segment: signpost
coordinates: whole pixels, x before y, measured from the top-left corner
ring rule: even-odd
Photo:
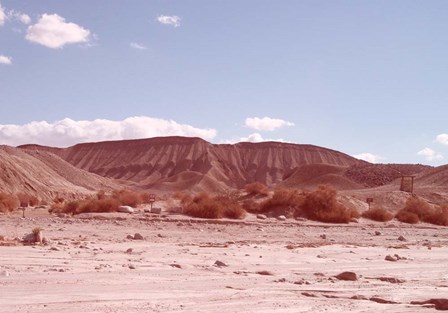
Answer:
[[[371,203],[373,203],[373,198],[369,197],[366,199],[366,203],[367,202],[369,206],[369,211],[370,209]]]
[[[149,202],[151,205],[151,209],[153,208],[153,204],[156,200],[156,195],[154,194],[150,194],[149,197]]]

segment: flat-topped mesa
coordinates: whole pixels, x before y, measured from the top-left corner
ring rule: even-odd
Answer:
[[[171,189],[176,189],[176,184],[185,185],[182,181],[187,179],[193,184],[200,185],[206,183],[208,187],[212,188],[224,185],[231,188],[241,188],[247,183],[257,181],[270,185],[281,181],[285,175],[294,169],[307,164],[327,164],[341,166],[350,166],[363,162],[340,152],[316,146],[276,142],[224,144],[212,144],[199,138],[177,137],[158,137],[156,138],[78,144],[67,148],[53,148],[34,146],[21,146],[25,149],[42,149],[53,152],[68,162],[77,167],[102,176],[118,179],[128,180],[143,186],[162,188],[161,184],[169,184]]]

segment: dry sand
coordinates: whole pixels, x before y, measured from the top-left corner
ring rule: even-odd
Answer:
[[[188,218],[178,215],[160,217],[139,212],[135,214],[102,214],[103,219],[94,219],[99,214],[60,218],[36,211],[24,220],[19,213],[8,216],[0,215],[0,234],[7,238],[0,243],[0,312],[249,312],[436,312],[431,306],[411,305],[410,301],[423,301],[433,298],[448,298],[448,229],[425,224],[412,226],[396,222],[378,223],[365,220],[347,225],[333,225],[293,220],[279,221],[275,219],[257,220],[253,215],[242,221],[208,221]],[[50,240],[48,245],[23,246],[9,239],[22,236],[36,227],[43,228],[43,236]],[[355,272],[359,278],[355,281],[340,281],[333,276],[345,271]],[[138,232],[143,236],[143,240],[127,239]],[[385,261],[386,255],[401,257],[396,261]],[[403,282],[382,281],[378,278],[397,279]],[[216,261],[224,262],[225,266],[214,265]],[[402,235],[407,241],[397,240]],[[395,303],[377,303],[383,300]],[[356,295],[360,300],[350,299]]]

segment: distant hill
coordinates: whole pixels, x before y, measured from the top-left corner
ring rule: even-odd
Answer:
[[[102,190],[110,190],[120,188],[119,184],[110,179],[99,176],[77,168],[53,154],[45,151],[34,151],[21,149],[5,146],[0,146],[0,191],[15,194],[20,193],[24,193],[37,196],[44,199],[51,199],[57,195],[63,196],[67,198],[73,198],[82,195],[90,194],[95,191]]]
[[[367,163],[340,152],[316,146],[274,142],[226,144],[212,144],[198,138],[174,137],[160,137],[156,138],[134,140],[112,141],[80,144],[67,148],[54,148],[31,145],[20,146],[20,148],[29,151],[41,151],[52,152],[76,167],[104,177],[130,181],[143,188],[166,191],[188,190],[195,191],[211,191],[222,190],[226,188],[241,188],[248,183],[257,181],[271,186],[283,181],[286,175],[305,165],[316,164],[323,164],[346,167]]]

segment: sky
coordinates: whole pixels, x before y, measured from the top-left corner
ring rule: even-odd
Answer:
[[[271,140],[322,146],[376,163],[422,163],[436,166],[448,163],[448,1],[380,0],[370,1],[314,0],[134,0],[0,0],[0,144],[14,146],[27,143],[64,147],[83,142],[177,135],[200,137],[213,143],[257,142]]]

